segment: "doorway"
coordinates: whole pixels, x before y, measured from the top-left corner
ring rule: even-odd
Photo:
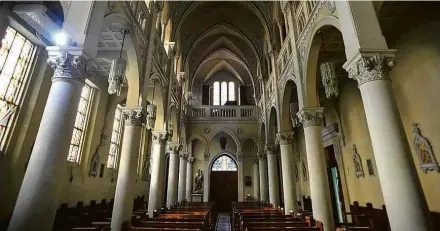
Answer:
[[[324,149],[326,157],[327,163],[328,183],[329,181],[330,190],[332,205],[334,220],[336,224],[343,223],[346,221],[344,216],[345,212],[344,197],[342,189],[342,185],[338,166],[335,155],[334,145],[330,145]]]
[[[215,159],[212,165],[210,175],[210,190],[209,194],[210,196],[209,201],[215,201],[218,212],[232,212],[232,202],[238,201],[238,179],[237,164],[232,158],[227,155],[221,155]]]

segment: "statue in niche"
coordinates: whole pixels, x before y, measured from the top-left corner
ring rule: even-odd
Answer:
[[[355,172],[355,174],[357,178],[362,177],[364,177],[364,173],[362,165],[361,156],[358,154],[356,145],[353,145],[353,156],[352,154],[353,161]]]
[[[221,150],[226,150],[225,146],[226,147],[227,140],[223,135],[220,139],[220,146]]]
[[[204,178],[203,171],[199,169],[198,169],[196,174],[195,175],[195,185],[196,183],[195,189],[195,193],[203,193],[203,184]]]
[[[104,128],[101,133],[101,137],[100,142],[98,146],[95,151],[94,155],[92,156],[92,160],[91,165],[89,171],[89,177],[96,177],[98,174],[99,161],[100,157],[99,158],[101,148],[105,146],[105,143],[108,137],[108,133]]]
[[[417,123],[413,123],[413,132],[415,137],[414,138],[413,144],[416,152],[418,156],[419,162],[420,167],[425,174],[429,171],[434,171],[440,172],[437,161],[434,155],[432,147],[429,141],[423,136],[422,136],[420,128],[419,128]]]

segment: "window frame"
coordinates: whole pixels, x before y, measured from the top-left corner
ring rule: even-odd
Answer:
[[[122,140],[123,136],[124,124],[124,117],[122,107],[119,103],[116,107],[115,112],[115,116],[113,120],[112,132],[110,139],[110,143],[106,167],[110,169],[118,169],[118,162],[121,152]],[[120,127],[116,130],[115,131],[114,125],[116,118],[116,111],[120,109],[120,117],[118,122],[119,126]],[[117,151],[115,155],[111,155],[111,150],[112,144],[117,145]],[[117,138],[117,142],[112,142],[114,132],[117,132],[118,136]],[[113,156],[114,158],[113,166],[109,166],[109,162],[110,156]]]

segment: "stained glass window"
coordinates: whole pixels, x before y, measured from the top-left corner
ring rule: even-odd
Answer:
[[[221,97],[220,95],[221,101],[221,105],[224,105],[226,103],[227,99],[227,83],[225,82],[221,82]]]
[[[123,121],[123,115],[122,110],[119,105],[116,107],[114,121],[113,125],[111,141],[107,164],[107,168],[116,168],[117,162],[119,156],[120,150],[120,145],[122,137]]]
[[[228,83],[228,100],[231,101],[235,101],[235,83],[231,81],[231,82]]]
[[[29,76],[36,51],[36,47],[22,35],[12,28],[8,27],[5,35],[2,40],[0,51],[0,151],[4,151],[7,141],[12,130],[12,124],[14,123],[18,109],[22,101],[24,88],[27,85]]]
[[[213,88],[213,105],[220,105],[220,84],[217,80],[215,83],[214,81]]]
[[[86,83],[83,87],[79,104],[75,122],[74,129],[71,141],[69,153],[67,160],[73,162],[79,163],[81,150],[84,137],[84,132],[87,124],[87,120],[89,116],[90,106],[90,102],[92,98],[93,92],[92,87]]]
[[[237,171],[237,166],[234,160],[228,156],[226,155],[222,155],[215,160],[212,166],[212,171]]]

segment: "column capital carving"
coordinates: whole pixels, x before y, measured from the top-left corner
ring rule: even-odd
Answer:
[[[293,143],[294,137],[294,131],[291,131],[287,132],[281,132],[277,134],[276,135],[276,142],[281,145],[288,145]]]
[[[390,80],[389,73],[391,69],[394,65],[394,57],[396,50],[386,50],[381,52],[375,51],[363,51],[356,54],[351,60],[346,62],[343,67],[348,73],[349,78],[355,79],[358,83],[358,86],[371,81],[382,80]]]
[[[162,11],[162,6],[160,2],[156,1],[150,1],[149,8],[156,13],[160,13],[158,12]]]
[[[181,151],[179,155],[179,157],[186,161],[188,158],[189,157],[189,153],[187,152],[183,152]]]
[[[256,165],[260,164],[259,163],[259,157],[256,157],[251,160],[253,160],[253,164]]]
[[[266,156],[267,157],[265,153],[266,152],[257,152],[258,159],[262,161],[266,160]]]
[[[96,74],[97,68],[96,64],[86,53],[83,48],[74,47],[64,48],[53,46],[45,48],[48,52],[48,57],[47,62],[49,66],[54,69],[54,74],[52,78],[53,81],[59,79],[67,79],[76,80],[84,83],[85,79]]]
[[[265,149],[266,154],[269,155],[276,155],[277,151],[277,146],[276,146],[273,144],[267,144],[264,149]]]
[[[123,115],[125,122],[125,126],[141,126],[145,119],[146,114],[144,109],[141,107],[123,107],[122,109]]]
[[[298,112],[297,115],[300,121],[303,125],[303,127],[318,126],[320,126],[322,122],[323,116],[323,112],[324,108],[304,108]]]
[[[170,154],[174,154],[179,155],[179,153],[183,146],[181,144],[177,143],[168,143],[167,146],[167,148]]]
[[[237,155],[237,159],[238,161],[242,161],[243,159],[243,153],[240,151],[239,151],[235,154]]]
[[[152,131],[152,141],[153,143],[165,145],[168,137],[167,132],[168,131]]]
[[[204,155],[204,159],[205,161],[209,161],[210,153],[209,152],[205,152]]]
[[[187,163],[193,164],[195,160],[195,159],[196,158],[192,157],[189,156],[187,160],[189,162]]]

